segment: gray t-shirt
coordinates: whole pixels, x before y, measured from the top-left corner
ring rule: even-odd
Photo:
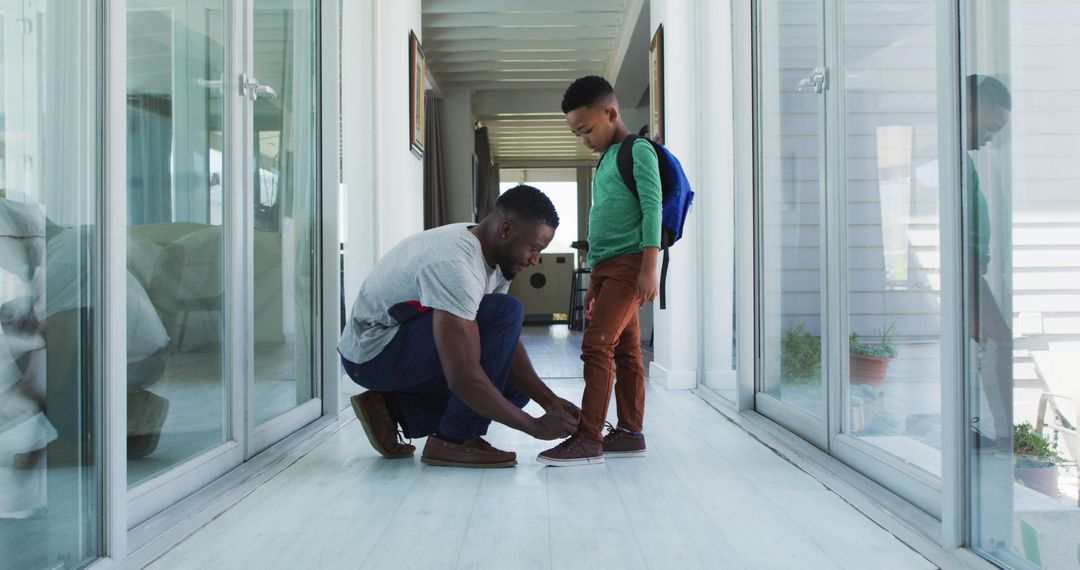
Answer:
[[[489,267],[484,258],[479,239],[467,230],[475,224],[459,223],[436,228],[410,236],[395,246],[379,260],[363,283],[338,346],[339,353],[350,361],[360,364],[375,358],[393,339],[399,327],[399,322],[392,312],[400,318],[401,304],[412,302],[414,310],[436,309],[445,311],[467,320],[475,320],[483,295],[507,292],[510,284],[498,267]]]

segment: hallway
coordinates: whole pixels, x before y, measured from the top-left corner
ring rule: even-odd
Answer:
[[[565,469],[541,467],[534,456],[550,444],[494,424],[489,439],[495,446],[519,452],[519,465],[513,469],[478,471],[423,466],[418,460],[390,461],[377,457],[351,414],[335,434],[148,567],[153,568],[591,568],[934,568],[930,563],[812,478],[729,421],[693,393],[648,386],[646,429],[651,450],[645,459],[610,460],[601,466]],[[561,396],[579,401],[583,384],[580,378],[555,378],[580,368],[576,359],[580,337],[562,327],[526,329],[525,340],[538,370]]]

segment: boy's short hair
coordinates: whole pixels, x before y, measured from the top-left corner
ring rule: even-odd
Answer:
[[[967,77],[970,100],[974,108],[996,106],[1011,111],[1012,105],[1012,99],[1009,90],[1001,80],[993,76],[973,74]]]
[[[545,194],[535,187],[522,184],[508,190],[497,199],[495,208],[512,217],[522,217],[538,223],[543,223],[553,228],[557,228],[559,224],[559,218],[553,203]]]
[[[567,88],[562,101],[562,110],[565,115],[575,109],[592,106],[614,95],[614,90],[612,86],[607,80],[599,76],[592,75],[578,78]]]

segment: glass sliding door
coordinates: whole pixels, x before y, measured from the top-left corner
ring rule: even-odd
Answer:
[[[128,333],[128,483],[134,487],[234,438],[229,426],[229,382],[225,373],[228,347],[225,322],[225,276],[230,270],[225,253],[226,233],[231,225],[222,204],[223,192],[234,191],[225,185],[224,149],[225,108],[222,84],[226,54],[224,38],[225,0],[129,0],[127,92],[128,242],[127,311]]]
[[[252,39],[254,80],[260,85],[251,91],[253,99],[252,166],[254,185],[251,239],[253,266],[253,416],[256,427],[315,399],[316,392],[318,271],[318,173],[319,147],[317,143],[317,2],[313,0],[253,0]],[[314,405],[296,421],[310,421],[320,414]]]
[[[759,56],[756,61],[757,177],[760,372],[757,405],[770,416],[812,440],[824,443],[826,410],[822,340],[827,322],[823,320],[824,206],[824,92],[823,5],[818,1],[792,0],[764,0],[757,3],[755,33]]]
[[[846,367],[841,431],[895,460],[934,478],[941,478],[942,285],[939,162],[938,56],[937,0],[910,0],[870,3],[846,0],[841,2],[842,74],[838,77],[837,96],[842,98],[842,129],[837,146],[842,171],[837,193],[843,222],[840,272],[844,307],[841,361]]]
[[[956,279],[956,273],[942,272],[942,239],[940,163],[955,157],[939,148],[940,130],[956,128],[955,113],[939,109],[938,83],[944,51],[938,47],[940,0],[806,2],[763,0],[757,3],[756,109],[759,363],[756,409],[934,515],[940,514],[942,372],[955,356],[941,354],[943,319],[956,314],[943,305],[943,279]]]
[[[1080,568],[1080,477],[1076,466],[1080,455],[1080,197],[1080,175],[1076,168],[1080,135],[1080,87],[1077,62],[1080,55],[1080,7],[1074,1],[1009,1],[986,3],[967,0],[964,26],[966,57],[964,61],[966,145],[964,253],[967,282],[967,386],[971,546],[1000,563],[1019,568]]]
[[[102,459],[103,380],[99,372],[102,348],[96,341],[102,312],[100,238],[102,103],[98,78],[102,71],[99,41],[100,3],[45,1],[31,2],[7,0],[0,2],[0,553],[0,568],[78,568],[100,556],[103,544]]]

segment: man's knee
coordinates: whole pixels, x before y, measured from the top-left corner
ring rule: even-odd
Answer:
[[[477,322],[481,327],[495,325],[513,325],[520,327],[524,319],[524,306],[519,300],[508,294],[491,294],[483,296],[477,315]]]

